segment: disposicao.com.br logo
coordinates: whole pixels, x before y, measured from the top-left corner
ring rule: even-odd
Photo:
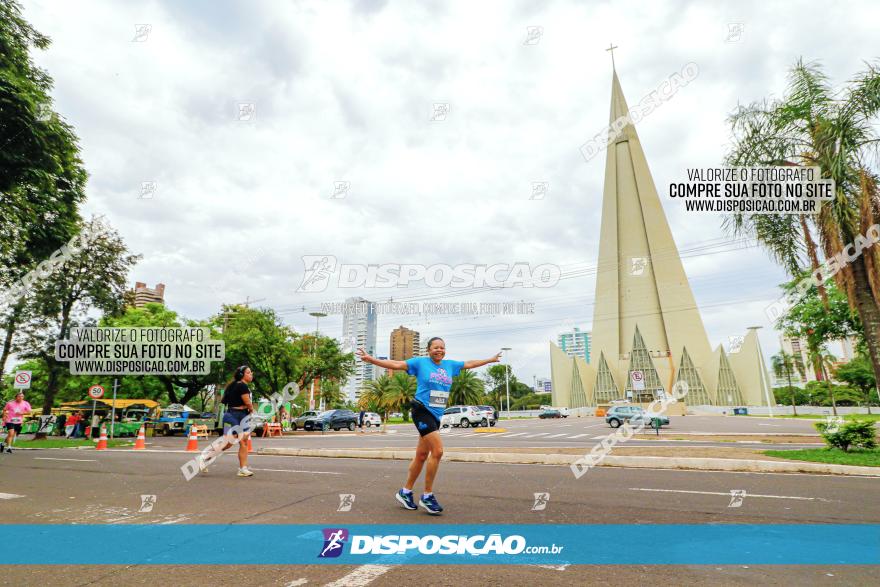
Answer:
[[[549,546],[529,546],[522,535],[511,535],[504,537],[500,534],[452,535],[349,535],[348,530],[343,528],[324,529],[324,543],[318,558],[338,557],[343,551],[346,538],[350,544],[349,555],[404,555],[408,554],[435,555],[509,555],[532,554],[560,554],[564,547],[553,544]]]
[[[430,288],[479,288],[488,287],[493,288],[530,287],[545,288],[556,286],[561,277],[560,266],[545,263],[532,266],[526,262],[486,264],[461,264],[453,265],[438,263],[432,265],[387,263],[383,264],[340,264],[334,255],[304,255],[304,273],[302,281],[296,292],[301,293],[324,292],[335,276],[336,286],[340,288],[393,288],[422,283]]]

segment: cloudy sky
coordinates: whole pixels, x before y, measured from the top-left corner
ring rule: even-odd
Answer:
[[[638,124],[638,131],[713,346],[758,324],[765,353],[773,354],[780,345],[763,312],[786,276],[758,249],[726,245],[719,218],[688,215],[667,198],[665,187],[691,167],[719,165],[729,137],[725,117],[740,103],[781,95],[787,70],[797,58],[821,61],[835,84],[842,84],[877,55],[876,26],[880,12],[873,2],[824,3],[768,2],[457,2],[24,1],[24,16],[54,43],[34,58],[55,78],[55,109],[77,129],[90,178],[85,213],[104,214],[142,259],[130,279],[166,285],[166,304],[187,317],[202,318],[218,311],[220,304],[259,299],[300,331],[315,328],[308,312],[356,294],[371,299],[486,302],[520,300],[535,303],[534,316],[379,317],[378,354],[387,354],[389,330],[402,324],[446,339],[449,358],[483,358],[508,345],[516,375],[526,381],[549,375],[548,344],[565,325],[588,328],[592,319],[605,154],[585,162],[578,148],[608,121],[611,67],[607,46],[612,42],[622,87],[631,106],[690,61],[699,65],[699,77]],[[567,277],[551,288],[511,288],[449,298],[451,290],[424,287],[356,289],[328,286],[324,292],[296,293],[304,274],[303,255],[331,256],[343,264],[556,264]],[[321,332],[341,337],[342,319],[339,315],[321,319]],[[532,199],[534,182],[547,182],[545,198]]]

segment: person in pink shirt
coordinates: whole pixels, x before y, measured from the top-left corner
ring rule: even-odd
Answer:
[[[7,437],[5,443],[0,442],[0,453],[4,452],[11,453],[15,436],[21,432],[24,415],[30,413],[32,409],[30,404],[24,400],[24,393],[19,391],[16,395],[13,401],[7,402],[3,409],[3,422],[7,431]]]

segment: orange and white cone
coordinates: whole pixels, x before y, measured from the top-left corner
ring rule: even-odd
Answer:
[[[248,435],[247,440],[247,452],[252,454],[253,450],[253,446],[250,435]]]
[[[139,430],[135,444],[133,450],[145,450],[145,429],[142,425]]]
[[[96,446],[95,450],[107,450],[108,443],[107,442],[106,428],[102,425],[100,429],[100,435],[99,440]]]
[[[186,448],[186,452],[199,452],[198,446],[198,442],[197,437],[195,432],[191,427]]]

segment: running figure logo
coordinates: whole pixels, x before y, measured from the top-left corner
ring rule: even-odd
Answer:
[[[297,293],[310,292],[317,292],[324,291],[327,286],[328,279],[336,269],[337,263],[336,257],[331,255],[306,255],[302,257],[305,269],[303,280],[300,286],[297,290]]]
[[[355,494],[339,494],[340,500],[340,504],[337,511],[344,512],[351,511],[355,498]]]
[[[736,507],[741,507],[741,506],[746,495],[746,490],[730,490],[731,500],[727,508]]]
[[[317,558],[334,558],[340,556],[343,551],[345,541],[348,539],[349,533],[347,529],[337,528],[323,528],[324,542],[322,550],[319,554]]]
[[[156,495],[141,495],[142,503],[138,511],[140,513],[147,513],[152,511],[157,499]]]
[[[549,501],[549,493],[534,493],[534,503],[531,509],[533,511],[538,511],[545,510],[547,505]]]

